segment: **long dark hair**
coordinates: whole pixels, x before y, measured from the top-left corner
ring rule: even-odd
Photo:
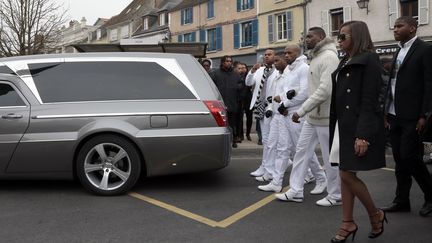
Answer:
[[[370,33],[368,27],[365,22],[359,21],[349,21],[342,24],[339,30],[340,31],[344,26],[348,26],[350,28],[351,34],[351,39],[353,44],[352,51],[352,55],[354,56],[361,53],[368,52],[375,52],[373,43],[371,39]]]

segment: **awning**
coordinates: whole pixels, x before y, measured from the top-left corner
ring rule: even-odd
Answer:
[[[207,43],[199,42],[183,42],[181,43],[169,43],[147,44],[130,44],[126,45],[116,44],[77,44],[71,45],[79,52],[152,52],[175,53],[190,54],[197,58],[202,58],[206,57]]]

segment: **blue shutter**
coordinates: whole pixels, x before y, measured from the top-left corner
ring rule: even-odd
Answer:
[[[200,42],[206,42],[206,30],[200,30],[200,35],[199,33],[200,37]]]
[[[252,19],[252,44],[253,46],[257,46],[258,44],[258,19],[254,19],[253,21]]]
[[[179,43],[183,42],[183,35],[178,35],[178,41]]]
[[[192,32],[191,35],[191,42],[196,42],[196,32]]]
[[[273,21],[274,23],[274,17],[273,15],[269,15],[268,18],[268,39],[269,43],[275,42],[274,41],[274,26]]]
[[[216,49],[218,50],[222,50],[222,30],[221,26],[217,26],[219,27],[216,27]]]
[[[292,13],[293,12],[290,11],[286,12],[286,16],[287,20],[286,18],[287,30],[287,40],[291,40],[293,39],[292,20]]]
[[[240,47],[240,24],[238,23],[236,23],[232,26],[234,26],[234,48],[237,49]]]
[[[186,24],[184,23],[185,17],[184,19],[185,15],[185,12],[182,8],[181,13],[181,25],[182,25]]]
[[[254,0],[249,0],[249,9],[253,9],[254,7]]]
[[[207,4],[207,18],[213,18],[214,16],[214,0],[209,0]]]
[[[190,22],[188,23],[193,23],[193,8],[190,8]]]
[[[241,10],[241,0],[237,0],[237,12],[240,12]]]

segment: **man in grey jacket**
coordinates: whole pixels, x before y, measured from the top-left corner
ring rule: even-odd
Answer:
[[[285,193],[276,195],[281,200],[286,201],[303,202],[304,179],[316,146],[319,142],[321,149],[322,155],[327,178],[327,185],[316,185],[316,187],[323,187],[327,186],[328,195],[315,203],[320,206],[332,206],[341,205],[340,181],[338,167],[332,167],[329,162],[329,117],[332,86],[331,75],[335,70],[339,63],[336,46],[333,40],[326,37],[324,30],[319,27],[313,27],[309,29],[306,38],[306,47],[311,50],[310,55],[312,57],[309,70],[308,79],[308,89],[309,97],[293,115],[291,119],[295,122],[300,122],[300,118],[306,116],[297,145],[290,177],[290,189]]]

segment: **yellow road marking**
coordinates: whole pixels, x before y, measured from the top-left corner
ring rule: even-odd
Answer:
[[[264,206],[276,199],[275,195],[271,194],[265,198],[240,211],[227,218],[223,220],[218,222],[218,227],[225,228],[236,222]],[[285,187],[283,191],[287,191],[289,187]]]
[[[175,213],[191,219],[210,226],[215,227],[225,228],[236,222],[257,210],[262,207],[275,200],[274,193],[242,210],[223,220],[218,222],[199,215],[193,213],[188,211],[174,206],[135,192],[131,192],[127,194],[135,198],[165,209]],[[287,186],[284,191],[288,189]]]
[[[160,201],[144,195],[134,192],[129,192],[128,195],[135,198],[149,203],[175,213],[212,227],[226,228],[236,222],[271,202],[277,198],[272,194],[261,200],[236,213],[230,216],[223,220],[219,221],[215,221],[199,215],[166,203]],[[382,170],[391,171],[395,171],[395,169],[389,168],[381,168]],[[283,188],[283,191],[287,191],[290,186]]]
[[[149,203],[168,210],[175,213],[194,220],[210,226],[214,227],[218,226],[218,222],[215,221],[201,216],[182,209],[163,202],[157,200],[134,192],[130,192],[129,195],[140,200],[142,200]]]

